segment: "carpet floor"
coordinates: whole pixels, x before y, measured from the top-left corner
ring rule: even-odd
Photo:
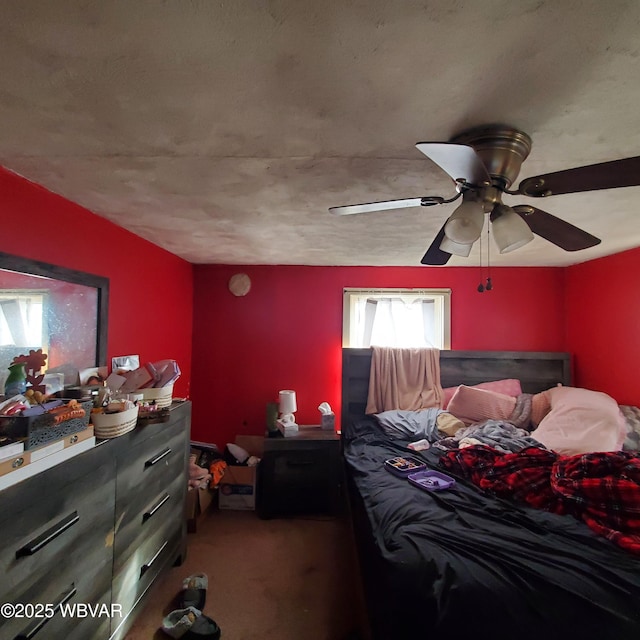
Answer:
[[[184,578],[194,573],[207,573],[210,582],[204,612],[221,627],[223,640],[357,640],[362,619],[362,599],[353,551],[351,532],[346,519],[317,517],[262,520],[253,512],[212,510],[198,521],[197,533],[189,533],[187,558],[182,566],[172,568],[156,581],[146,605],[127,635],[126,640],[165,640],[169,637],[160,628],[164,616],[177,607],[177,597]]]

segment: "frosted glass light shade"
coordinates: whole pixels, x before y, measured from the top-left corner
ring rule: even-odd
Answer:
[[[484,210],[482,204],[475,201],[467,200],[462,203],[453,213],[449,218],[445,226],[445,236],[456,243],[464,245],[468,244],[472,244],[480,237],[484,223]]]
[[[291,390],[281,390],[279,393],[279,410],[282,415],[291,414],[295,413],[297,411],[296,396],[295,391]]]
[[[449,238],[445,236],[440,244],[439,248],[443,251],[447,252],[454,255],[464,257],[468,257],[471,251],[472,245],[474,243],[467,244],[463,244],[455,242]]]
[[[526,223],[512,208],[505,205],[497,205],[492,215],[492,231],[494,239],[499,249],[501,254],[507,253],[517,249],[523,246],[534,239],[534,234]]]

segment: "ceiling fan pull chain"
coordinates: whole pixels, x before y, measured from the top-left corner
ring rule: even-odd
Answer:
[[[487,276],[486,281],[485,290],[490,291],[492,290],[492,282],[490,272],[490,224],[488,224],[487,229]]]
[[[480,261],[479,266],[480,278],[480,282],[476,290],[480,293],[484,292],[485,288],[482,282],[483,277],[482,268],[482,238],[480,235],[479,241],[479,245]]]

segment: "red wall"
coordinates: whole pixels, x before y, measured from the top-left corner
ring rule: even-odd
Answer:
[[[67,200],[0,168],[0,250],[110,278],[108,357],[137,353],[143,361],[175,358],[183,371],[175,395],[190,395],[194,401],[194,438],[223,445],[238,433],[261,434],[265,427],[265,403],[276,400],[279,388],[295,388],[298,398],[298,420],[301,424],[318,422],[317,404],[328,400],[339,416],[340,406],[342,291],[343,287],[450,287],[452,291],[452,349],[499,350],[568,350],[574,354],[576,385],[608,392],[621,403],[640,405],[640,389],[631,374],[640,358],[640,340],[637,325],[640,314],[640,248],[568,268],[493,268],[494,291],[478,294],[478,268],[404,268],[192,265]],[[250,275],[253,287],[246,297],[233,297],[226,287],[230,276],[241,271]]]
[[[193,438],[222,445],[238,434],[259,434],[264,433],[266,402],[277,401],[278,390],[288,388],[296,390],[298,404],[297,421],[301,424],[318,423],[318,403],[328,400],[338,417],[340,409],[342,315],[342,291],[344,287],[447,287],[452,289],[452,348],[462,350],[564,350],[563,291],[563,271],[556,268],[496,268],[492,269],[493,291],[477,293],[478,268],[251,266],[194,265],[194,352],[192,376]],[[253,283],[246,297],[235,297],[228,290],[228,282],[233,273],[248,273]]]
[[[108,364],[117,355],[139,354],[142,362],[171,358],[177,359],[183,374],[176,384],[175,395],[188,395],[190,387],[192,341],[193,277],[191,264],[71,202],[0,167],[0,251],[108,277],[110,281],[108,333]]]
[[[608,393],[621,404],[640,405],[640,387],[636,374],[640,360],[640,248],[569,267],[565,270],[566,282],[565,289],[566,303],[567,349],[574,354],[576,385]]]

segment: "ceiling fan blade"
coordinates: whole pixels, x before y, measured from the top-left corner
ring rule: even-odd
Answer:
[[[542,197],[551,195],[607,189],[640,185],[640,156],[585,166],[527,178],[519,184],[517,194],[533,197]]]
[[[533,233],[545,239],[566,251],[577,251],[592,247],[600,244],[601,240],[585,231],[555,216],[544,211],[528,205],[517,205],[512,207],[523,219],[528,225]]]
[[[352,205],[338,206],[329,208],[329,212],[335,215],[347,215],[405,208],[438,205],[447,202],[444,198],[436,196],[426,196],[419,198],[402,199]]]
[[[491,179],[486,168],[480,158],[471,146],[452,143],[419,142],[415,145],[419,150],[442,169],[455,181],[461,180],[474,185],[491,184]]]
[[[446,264],[451,257],[451,254],[440,249],[440,244],[445,236],[445,229],[446,221],[421,260],[422,264],[427,265],[440,266]]]

